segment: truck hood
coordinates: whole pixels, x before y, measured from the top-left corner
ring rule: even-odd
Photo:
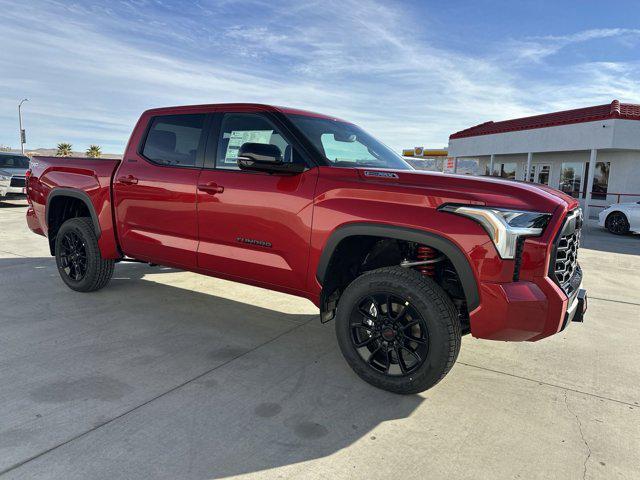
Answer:
[[[408,188],[416,188],[424,189],[426,193],[435,197],[440,197],[439,201],[443,203],[470,203],[507,208],[542,211],[551,213],[559,206],[569,210],[574,208],[579,204],[576,199],[560,191],[544,185],[512,180],[506,180],[496,177],[487,177],[452,174],[445,174],[438,172],[419,171],[364,169],[358,169],[360,177],[369,182],[392,184]],[[385,176],[377,176],[371,172],[380,172]]]

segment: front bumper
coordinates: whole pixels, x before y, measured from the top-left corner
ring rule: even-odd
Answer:
[[[6,182],[6,184],[0,184],[0,196],[19,195],[26,195],[26,188],[22,187],[10,186],[9,182]]]
[[[545,277],[532,281],[521,281],[509,283],[485,283],[480,285],[482,304],[470,314],[471,333],[474,337],[487,339],[507,341],[536,341],[561,331],[571,321],[583,321],[586,308],[586,291],[580,288],[569,298],[552,279]]]
[[[598,216],[598,225],[601,227],[605,227],[605,223],[607,215],[610,213],[610,210],[608,209],[601,211]]]

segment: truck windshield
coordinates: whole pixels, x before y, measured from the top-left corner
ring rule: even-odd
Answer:
[[[392,150],[358,127],[352,124],[335,120],[294,114],[286,115],[292,122],[311,142],[332,166],[352,168],[363,167],[384,168],[404,170],[412,170],[413,168]]]
[[[25,156],[17,155],[0,155],[0,168],[12,168],[29,169],[29,158]]]

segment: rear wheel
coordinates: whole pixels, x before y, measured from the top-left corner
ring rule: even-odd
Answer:
[[[86,292],[98,290],[106,286],[113,274],[115,260],[108,260],[101,257],[93,224],[90,218],[82,217],[76,217],[68,220],[62,225],[57,233],[55,244],[55,254],[57,267],[60,275],[65,284],[75,291]]]
[[[461,334],[457,311],[446,293],[432,280],[411,269],[399,267],[386,267],[368,272],[355,279],[346,289],[339,301],[336,318],[336,331],[338,342],[344,357],[356,373],[363,379],[376,387],[397,393],[410,394],[423,391],[435,385],[447,374],[454,364],[460,350]]]
[[[605,223],[605,227],[612,233],[618,235],[623,235],[628,233],[630,229],[630,225],[628,221],[626,216],[621,212],[613,212],[607,216]]]

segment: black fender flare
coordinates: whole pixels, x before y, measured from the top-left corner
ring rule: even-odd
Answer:
[[[77,189],[56,187],[48,194],[45,210],[45,216],[47,224],[47,231],[49,228],[49,209],[51,201],[56,197],[62,196],[75,198],[83,202],[89,211],[97,238],[100,238],[101,233],[99,221],[92,202],[89,196],[86,192]]]
[[[455,268],[459,276],[466,299],[468,311],[472,311],[480,305],[479,289],[471,266],[465,255],[457,245],[442,236],[429,232],[399,226],[363,223],[352,223],[337,228],[332,232],[325,245],[318,264],[316,275],[318,281],[322,286],[333,253],[343,239],[353,236],[369,236],[390,238],[418,243],[435,248],[447,256]]]

